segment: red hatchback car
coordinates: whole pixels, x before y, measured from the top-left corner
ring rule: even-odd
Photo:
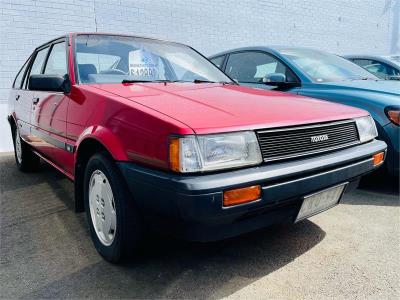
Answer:
[[[35,171],[42,159],[74,181],[76,210],[86,212],[92,238],[97,251],[109,261],[116,262],[139,246],[145,228],[150,227],[192,240],[203,241],[222,239],[254,230],[279,222],[296,222],[334,206],[339,202],[343,193],[356,185],[360,176],[375,169],[384,159],[386,144],[376,139],[376,127],[367,112],[354,108],[289,94],[253,89],[240,86],[192,48],[181,44],[131,36],[81,33],[64,35],[37,48],[16,76],[10,98],[8,118],[14,139],[16,163],[21,171]]]

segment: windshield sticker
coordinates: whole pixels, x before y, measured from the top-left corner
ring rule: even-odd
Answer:
[[[147,51],[143,49],[132,51],[129,52],[129,75],[135,77],[136,79],[147,80],[151,80],[158,79],[158,57]]]

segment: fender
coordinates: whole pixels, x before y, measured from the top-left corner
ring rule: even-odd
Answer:
[[[83,192],[83,180],[85,165],[90,155],[90,151],[85,153],[85,144],[89,145],[85,142],[95,141],[105,149],[107,150],[114,160],[121,161],[127,161],[128,158],[118,137],[110,130],[102,126],[92,126],[85,129],[81,134],[76,142],[76,148],[74,152],[74,182],[75,192],[74,190],[75,198],[75,211],[80,212],[84,211]],[[78,156],[78,154],[83,154]]]
[[[101,126],[91,126],[86,128],[79,137],[76,143],[76,151],[74,151],[74,160],[77,161],[77,157],[79,150],[79,148],[84,141],[88,139],[93,139],[100,143],[111,155],[115,160],[120,161],[128,161],[129,159],[123,147],[121,142],[117,136],[109,129],[105,127]]]

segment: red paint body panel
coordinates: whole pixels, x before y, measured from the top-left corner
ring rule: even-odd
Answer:
[[[186,124],[199,134],[266,128],[291,126],[303,124],[323,122],[363,116],[367,113],[359,109],[305,97],[285,93],[253,89],[251,88],[233,85],[210,84],[174,83],[163,84],[159,83],[151,83],[149,84],[112,84],[96,85],[97,88],[128,98],[135,102],[148,106]]]
[[[87,138],[94,138],[104,145],[116,160],[133,160],[139,163],[149,164],[164,169],[168,168],[168,143],[170,134],[193,134],[193,131],[182,123],[155,110],[108,92],[103,91],[88,85],[73,86],[68,112],[67,123],[67,132],[69,141],[76,144],[78,148],[80,143]]]
[[[168,144],[171,135],[201,134],[280,127],[347,119],[369,114],[360,109],[289,94],[248,88],[236,85],[180,83],[92,84],[76,84],[73,53],[74,35],[69,35],[68,56],[69,75],[72,87],[69,95],[51,92],[31,92],[27,90],[13,90],[10,101],[15,109],[13,114],[21,128],[22,137],[34,147],[36,151],[56,165],[72,179],[80,144],[87,139],[94,139],[101,143],[117,161],[132,161],[162,169],[168,169]],[[40,98],[38,105],[32,105],[33,94]],[[49,139],[32,134],[32,129],[41,133]],[[15,94],[24,93],[19,101],[15,101]],[[68,146],[73,146],[74,152],[68,151]]]

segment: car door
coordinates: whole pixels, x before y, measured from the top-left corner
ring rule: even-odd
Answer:
[[[35,91],[29,89],[29,79],[31,75],[36,75],[41,74],[44,66],[45,61],[48,55],[49,45],[45,45],[35,50],[31,63],[23,84],[24,91],[20,97],[21,103],[25,103],[26,109],[26,117],[29,121],[27,123],[27,142],[31,144],[36,150],[46,156],[50,154],[52,146],[43,139],[38,136],[35,132],[35,128],[33,127],[34,121],[32,117],[33,113],[37,108],[37,99],[35,96]]]
[[[268,53],[261,51],[239,51],[241,52],[230,53],[225,63],[224,71],[228,75],[239,83],[239,84],[257,88],[272,90],[284,90],[275,86],[266,85],[263,81],[266,76],[273,74],[280,73],[286,75],[286,82],[291,83],[299,83],[299,79],[297,77],[284,63],[274,56]],[[298,87],[285,88],[284,91],[289,91],[295,93],[298,91]]]
[[[25,63],[18,73],[14,81],[12,90],[9,97],[9,109],[15,113],[16,122],[17,122],[20,134],[25,141],[30,132],[30,114],[32,103],[32,93],[26,90],[24,86],[24,79],[28,68],[31,61],[31,56]]]
[[[54,163],[63,168],[71,164],[72,157],[72,153],[66,149],[66,122],[69,99],[68,95],[62,92],[48,91],[35,91],[31,118],[33,133],[44,140],[51,145],[51,151],[46,150],[46,154]],[[65,39],[61,39],[51,43],[49,52],[41,73],[51,75],[57,75],[63,77],[68,74],[67,61],[67,49]]]

